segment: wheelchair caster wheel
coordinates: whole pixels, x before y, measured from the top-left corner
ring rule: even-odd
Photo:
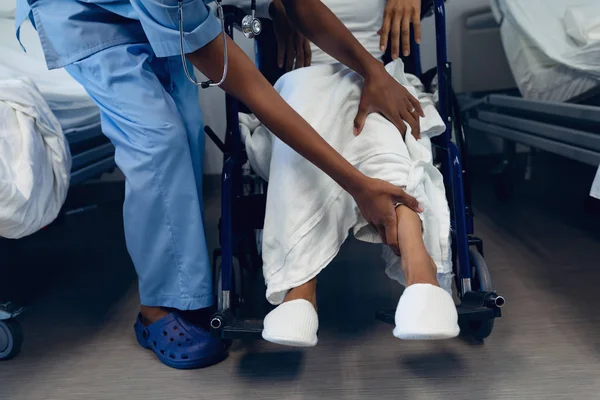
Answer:
[[[482,255],[476,250],[470,249],[469,252],[469,259],[471,264],[472,274],[472,291],[486,291],[490,292],[494,290],[493,289],[492,281],[490,272],[486,262]]]
[[[494,319],[490,319],[486,320],[475,320],[469,321],[460,325],[460,329],[461,335],[479,340],[483,340],[490,336],[493,330],[494,326]]]
[[[19,354],[23,341],[23,334],[19,323],[13,319],[0,321],[0,360],[8,360]]]
[[[472,271],[472,276],[471,283],[473,292],[493,292],[492,278],[486,262],[482,255],[477,250],[469,249],[469,255]],[[475,319],[465,321],[459,324],[462,336],[473,338],[477,340],[483,340],[490,336],[494,327],[494,318],[490,319]],[[501,307],[504,305],[504,299],[501,295],[494,299],[496,306]]]

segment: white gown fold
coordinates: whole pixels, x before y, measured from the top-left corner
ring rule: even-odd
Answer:
[[[433,97],[425,93],[417,78],[404,75],[402,62],[397,60],[385,68],[420,101],[426,116],[421,119],[422,139],[418,141],[408,132],[405,141],[394,126],[379,114],[371,114],[367,119],[362,133],[356,138],[353,133],[353,122],[357,112],[362,86],[362,78],[350,69],[339,64],[314,66],[297,70],[282,77],[274,86],[283,98],[333,147],[365,175],[383,180],[402,187],[419,201],[425,211],[420,216],[423,223],[423,236],[428,251],[437,265],[440,284],[450,291],[451,279],[450,217],[441,173],[432,165],[431,138],[444,132],[445,126],[433,103]],[[251,165],[256,172],[269,182],[263,240],[264,275],[267,285],[267,299],[273,304],[280,304],[288,290],[309,281],[331,262],[351,230],[357,239],[373,243],[381,243],[377,230],[365,221],[352,197],[329,177],[274,136],[253,117],[242,114],[240,118],[241,127]],[[403,284],[399,259],[384,245],[383,255],[387,265],[386,273]]]

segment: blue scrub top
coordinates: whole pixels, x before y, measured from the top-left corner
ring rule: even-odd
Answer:
[[[177,0],[17,0],[17,6],[15,22],[17,39],[19,39],[19,28],[26,18],[30,18],[38,32],[47,63],[48,69],[60,68],[112,46],[129,43],[149,43],[158,57],[176,56],[181,53],[177,10],[178,4]],[[220,21],[203,0],[184,0],[183,10],[184,20],[184,46],[186,54],[202,47],[214,39],[221,31]]]

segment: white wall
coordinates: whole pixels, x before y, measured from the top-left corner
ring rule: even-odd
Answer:
[[[489,8],[490,0],[448,0],[446,4],[446,20],[447,38],[448,56],[453,65],[453,83],[456,91],[461,93],[463,85],[461,72],[464,68],[464,64],[470,60],[465,60],[463,50],[468,43],[464,43],[464,17],[478,10]],[[423,21],[422,32],[423,39],[421,47],[423,71],[425,71],[435,66],[436,62],[435,47],[435,22],[433,16]]]

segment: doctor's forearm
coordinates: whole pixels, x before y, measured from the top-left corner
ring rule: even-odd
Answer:
[[[372,73],[381,72],[382,64],[372,56],[368,52],[328,7],[319,0],[281,0],[290,19],[305,37],[327,53],[348,67],[365,77]]]
[[[302,118],[285,102],[244,53],[234,42],[228,38],[229,72],[222,88],[245,103],[265,125],[280,139],[327,174],[346,190],[352,194],[361,189],[361,185],[366,177],[356,169],[336,151]],[[210,79],[218,81],[221,76],[223,65],[223,47],[221,35],[207,45],[193,53],[187,55],[188,59],[204,74]]]

